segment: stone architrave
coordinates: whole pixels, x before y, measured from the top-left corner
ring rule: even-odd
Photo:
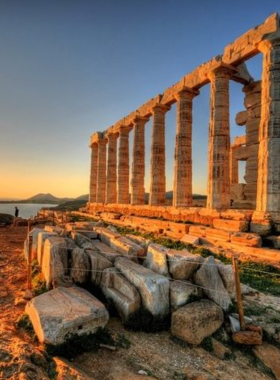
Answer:
[[[269,36],[257,46],[263,54],[262,89],[261,96],[261,119],[259,133],[258,173],[257,194],[257,201],[256,210],[263,212],[280,212],[280,73],[280,30],[278,32]]]
[[[118,176],[117,181],[118,185],[117,196],[117,204],[129,204],[129,135],[130,127],[121,126],[119,132],[119,138],[118,161]]]
[[[230,207],[230,169],[229,165],[230,153],[230,139],[229,116],[229,79],[234,72],[234,68],[231,69],[222,65],[209,73],[208,76],[211,82],[210,114],[208,158],[208,173],[207,196],[207,207],[213,209],[225,209]]]
[[[106,183],[106,147],[107,141],[106,139],[102,139],[98,141],[98,152],[97,183],[97,189],[96,202],[99,203],[105,203]]]
[[[192,205],[192,98],[200,92],[185,88],[176,95],[177,103],[177,125],[176,138],[175,153],[174,176],[173,205],[175,207],[188,207]]]
[[[108,141],[108,150],[107,171],[106,194],[106,202],[107,204],[111,204],[116,203],[117,195],[117,139],[118,135],[116,134],[110,133],[107,135]]]
[[[149,204],[152,206],[160,206],[165,205],[165,190],[166,186],[165,167],[165,114],[170,108],[170,107],[157,103],[151,110],[153,117],[152,137],[151,150],[151,166],[150,191]]]
[[[133,150],[133,154],[131,174],[131,204],[136,205],[141,205],[145,204],[145,191],[144,187],[145,165],[145,125],[149,118],[135,117],[133,121],[134,129]]]
[[[98,151],[98,144],[95,143],[91,145],[91,159],[90,178],[90,185],[89,202],[91,203],[95,203],[96,201],[96,197],[97,175],[97,171]]]

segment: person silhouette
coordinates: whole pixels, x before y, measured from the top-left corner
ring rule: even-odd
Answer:
[[[15,208],[15,217],[17,218],[19,214],[19,210],[16,206]]]

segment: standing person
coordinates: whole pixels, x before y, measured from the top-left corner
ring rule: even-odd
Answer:
[[[19,214],[19,210],[16,206],[15,208],[15,217],[17,218]]]

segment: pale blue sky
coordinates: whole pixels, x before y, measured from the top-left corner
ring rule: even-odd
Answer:
[[[224,47],[249,29],[263,22],[270,14],[280,11],[280,0],[237,0],[233,2],[222,0],[106,0],[33,0],[0,0],[0,173],[1,179],[0,196],[27,197],[39,192],[50,192],[57,196],[77,196],[88,192],[89,180],[90,151],[88,147],[90,135],[96,131],[105,129],[178,80],[197,66],[223,52]],[[201,95],[194,100],[193,132],[194,193],[205,193],[207,173],[207,139],[209,112],[209,85],[201,89]],[[174,145],[176,122],[176,104],[166,118],[167,190],[172,189]],[[234,115],[243,108],[242,85],[231,83],[231,124],[232,136],[244,133],[243,129],[234,125]],[[261,73],[261,56],[260,55],[247,64],[254,78],[259,80]],[[147,150],[146,185],[149,179],[149,154],[151,127],[150,121],[146,129]]]

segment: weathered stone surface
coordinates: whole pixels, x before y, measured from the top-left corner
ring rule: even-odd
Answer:
[[[44,250],[42,264],[42,272],[45,278],[47,287],[51,287],[52,281],[59,283],[67,273],[68,263],[68,254],[67,245],[65,239],[61,237],[57,237],[53,236],[55,237],[50,237],[45,240],[44,246]]]
[[[106,195],[106,202],[107,204],[116,203],[117,195],[117,134],[112,133],[108,133],[107,135],[108,141],[108,149],[107,172]]]
[[[235,287],[235,279],[233,270],[232,265],[225,265],[221,263],[218,262],[218,271],[221,278],[223,282],[224,286],[231,297],[235,297],[236,290]]]
[[[190,279],[195,272],[203,262],[203,258],[199,255],[190,253],[186,250],[181,251],[170,249],[167,253],[168,260],[169,272],[174,279],[181,280],[186,280]]]
[[[45,225],[44,230],[48,232],[54,232],[58,234],[59,235],[61,235],[64,231],[64,229],[60,227],[57,226]]]
[[[37,255],[38,239],[38,235],[40,232],[44,232],[44,230],[42,229],[35,228],[31,230],[28,235],[24,245],[24,255],[27,261],[29,252],[28,253],[29,247],[29,236],[32,236],[32,240],[31,257],[31,261],[35,259],[37,259]]]
[[[227,291],[219,274],[218,267],[216,263],[214,258],[211,256],[205,260],[200,269],[196,272],[195,279],[195,283],[203,288],[203,293],[209,298],[222,307],[226,311],[228,310],[231,304],[231,300],[229,295]]]
[[[98,147],[97,168],[97,174],[96,195],[96,202],[99,203],[105,203],[106,187],[106,148],[107,140],[105,139],[100,139],[98,142]]]
[[[149,245],[151,244],[151,240],[143,238],[143,237],[135,235],[127,234],[126,237],[140,246],[144,249],[144,255],[145,255]]]
[[[231,232],[230,234],[230,232],[217,229],[213,228],[206,228],[206,238],[213,239],[213,240],[217,240],[230,241]]]
[[[91,282],[96,285],[99,286],[101,281],[103,269],[109,268],[113,266],[113,264],[103,256],[97,252],[93,250],[86,250],[86,252],[89,258],[91,265],[91,273],[90,271],[91,277]]]
[[[128,258],[137,262],[137,257],[140,256],[140,257],[144,255],[144,249],[140,246],[129,239],[123,236],[116,239],[111,239],[110,244],[111,248],[112,248],[116,250],[120,253]]]
[[[232,354],[232,351],[220,342],[213,338],[211,338],[211,342],[214,355],[221,359],[226,359],[226,357]]]
[[[247,111],[242,111],[238,113],[235,118],[235,121],[237,125],[242,126],[246,124],[247,119],[248,115],[247,116]]]
[[[274,375],[276,379],[276,380],[280,380],[280,350],[276,347],[266,343],[263,344],[263,345],[253,348],[253,351],[258,358],[263,362],[266,367],[270,368]]]
[[[126,320],[132,315],[138,311],[140,307],[141,301],[140,295],[135,287],[121,274],[120,274],[118,269],[114,268],[108,268],[103,271],[102,275],[102,279],[100,285],[103,292],[107,299],[113,302],[114,305],[121,317]]]
[[[71,251],[71,261],[70,268],[71,266],[70,275],[75,283],[82,284],[86,283],[90,275],[90,263],[89,258],[86,252],[82,249],[77,247]]]
[[[146,258],[144,262],[144,266],[162,275],[167,276],[169,275],[167,260],[167,255],[168,249],[163,246],[156,244],[152,243],[154,244],[150,244],[148,249]]]
[[[179,240],[183,243],[197,245],[199,244],[199,238],[197,237],[192,236],[192,235],[187,234],[185,235]]]
[[[108,244],[110,247],[110,240],[116,238],[121,237],[121,236],[118,232],[114,232],[106,228],[102,227],[99,227],[94,229],[97,231],[99,237],[102,242]]]
[[[142,303],[145,309],[146,309],[155,317],[159,317],[161,318],[167,316],[169,313],[169,280],[165,277],[155,273],[149,269],[148,269],[125,258],[117,258],[115,262],[116,268],[121,271],[124,276],[137,288],[141,295]]]
[[[108,321],[109,317],[108,313],[103,304],[85,290],[77,287],[65,288],[59,287],[32,299],[26,306],[25,310],[31,320],[33,327],[40,342],[47,343],[55,345],[63,343],[66,337],[76,334],[79,335],[96,332],[99,327],[103,328]]]
[[[118,174],[117,179],[118,183],[117,188],[117,203],[122,204],[129,204],[129,134],[130,128],[128,127],[122,126],[119,131],[119,136],[118,159]]]
[[[94,250],[101,254],[104,257],[112,263],[114,263],[115,259],[122,256],[122,254],[113,249],[109,246],[107,244],[103,243],[98,240],[94,240],[92,244],[93,244]]]
[[[235,232],[237,233],[232,233],[230,237],[230,241],[233,243],[239,244],[247,246],[256,247],[260,247],[262,244],[262,240],[260,236],[256,234],[251,233],[247,233]]]
[[[196,225],[198,226],[190,226],[189,230],[189,234],[193,236],[201,237],[205,237],[206,235],[206,227],[204,226],[200,226]]]
[[[58,234],[49,232],[45,231],[42,231],[44,232],[39,232],[38,235],[37,253],[37,260],[40,266],[42,265],[43,256],[44,248],[44,243],[46,239],[52,236],[58,236],[56,235]]]
[[[181,307],[190,302],[193,302],[194,299],[203,297],[202,296],[202,292],[200,288],[190,282],[186,281],[179,281],[173,280],[175,281],[170,281],[170,300],[171,312],[175,311],[180,307]]]
[[[205,337],[211,336],[214,332],[220,328],[223,322],[223,311],[218,305],[208,300],[201,300],[203,301],[194,302],[180,308],[172,314],[171,333],[172,335],[185,341],[190,344],[197,345],[201,343]]]
[[[243,232],[248,230],[248,222],[246,221],[227,220],[223,219],[214,219],[213,222],[213,227],[219,229],[227,231],[239,231]]]
[[[98,232],[85,230],[79,229],[78,228],[74,230],[73,231],[71,235],[75,236],[75,234],[79,234],[85,236],[87,238],[92,240],[93,239],[97,239],[97,233]]]
[[[97,177],[97,173],[98,153],[98,146],[95,142],[95,144],[91,144],[91,158],[90,177],[90,185],[89,202],[92,203],[96,202],[96,197]]]

